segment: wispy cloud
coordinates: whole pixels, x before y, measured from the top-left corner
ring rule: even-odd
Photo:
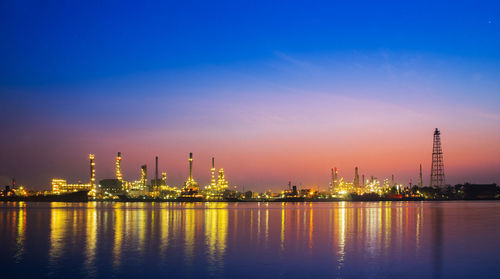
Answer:
[[[279,51],[275,51],[274,53],[276,56],[284,61],[300,67],[309,68],[315,68],[315,66],[314,65],[310,63],[296,58],[284,53]]]

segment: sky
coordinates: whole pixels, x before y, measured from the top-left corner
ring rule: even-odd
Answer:
[[[141,164],[147,164],[150,178],[154,175],[154,157],[159,156],[160,172],[167,171],[169,185],[181,185],[188,175],[188,153],[194,152],[194,177],[202,186],[209,183],[211,158],[215,156],[216,168],[224,168],[230,185],[253,190],[280,189],[288,183],[327,190],[331,168],[337,167],[341,176],[351,181],[356,165],[366,177],[389,178],[393,173],[398,183],[418,182],[419,163],[423,166],[424,185],[429,183],[433,133],[435,127],[441,130],[446,181],[451,184],[500,182],[500,6],[496,1],[326,1],[162,1],[144,3],[140,1],[7,1],[0,1],[0,185],[7,185],[15,175],[17,183],[36,189],[50,189],[50,179],[57,177],[73,182],[89,180],[88,153],[96,154],[97,179],[113,178],[116,152],[122,152],[124,179],[139,180]]]

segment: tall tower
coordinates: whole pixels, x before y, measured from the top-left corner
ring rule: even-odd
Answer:
[[[147,166],[146,164],[141,166],[141,182],[142,186],[147,186]]]
[[[121,162],[122,158],[121,156],[121,152],[119,152],[117,153],[116,162],[116,179],[117,179],[122,182],[123,178],[121,170]]]
[[[355,170],[355,174],[353,184],[355,187],[359,187],[359,177],[358,168],[356,165]]]
[[[158,183],[158,156],[156,156],[155,159],[155,181],[154,186],[159,186]]]
[[[391,179],[391,185],[389,186],[394,187],[395,182],[394,179],[394,174],[392,174]],[[372,179],[373,181],[373,176]]]
[[[337,185],[338,187],[338,170],[335,166],[334,171],[334,189]]]
[[[188,182],[192,182],[193,180],[192,172],[193,166],[193,155],[191,152],[189,155],[189,173]]]
[[[215,187],[217,185],[216,178],[216,172],[214,160],[214,157],[212,157],[212,161],[211,176],[211,181],[210,185],[211,187]]]
[[[190,153],[189,158],[189,176],[186,182],[186,188],[192,188],[191,190],[199,191],[198,190],[198,185],[195,181],[193,177],[193,155],[194,154]]]
[[[334,185],[335,181],[334,183],[335,179],[334,170],[332,167],[331,172],[331,180],[329,189],[329,193],[332,194],[333,194],[334,190]]]
[[[94,154],[89,154],[90,166],[90,182],[92,189],[95,189],[95,158]]]
[[[419,187],[422,188],[423,186],[422,171],[422,164],[420,164],[419,180]]]
[[[365,187],[365,176],[363,173],[362,178],[362,186]]]
[[[430,186],[433,187],[441,187],[445,185],[444,165],[443,160],[443,154],[441,144],[440,135],[440,131],[436,128],[434,132],[433,144],[432,159],[431,173]]]

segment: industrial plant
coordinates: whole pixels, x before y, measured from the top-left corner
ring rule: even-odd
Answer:
[[[495,184],[483,185],[465,184],[452,186],[445,183],[443,156],[440,131],[436,128],[434,132],[432,154],[432,161],[429,186],[425,187],[421,163],[419,167],[419,176],[417,184],[413,184],[411,180],[408,184],[398,183],[394,175],[383,180],[371,175],[360,174],[360,169],[357,165],[353,171],[353,180],[350,181],[339,175],[339,169],[335,167],[331,168],[330,181],[326,191],[318,188],[297,186],[290,181],[278,191],[269,190],[264,192],[244,191],[239,192],[237,186],[230,187],[223,168],[217,170],[214,157],[211,158],[211,165],[208,185],[201,187],[193,175],[194,162],[193,153],[189,153],[188,162],[189,175],[183,184],[174,186],[168,184],[166,170],[160,174],[158,165],[159,157],[155,157],[154,179],[148,180],[148,168],[146,164],[140,166],[140,176],[139,180],[129,181],[125,180],[122,169],[123,154],[118,151],[115,162],[115,177],[103,179],[96,183],[96,159],[94,154],[89,154],[89,173],[88,182],[82,183],[69,183],[63,178],[54,178],[51,182],[51,191],[42,193],[29,194],[24,187],[8,186],[0,193],[0,197],[5,200],[22,200],[28,196],[32,199],[50,200],[76,200],[145,201],[174,201],[189,202],[212,201],[326,201],[349,200],[425,200],[456,199],[493,199],[500,198],[500,188]]]
[[[89,183],[84,183],[68,184],[66,179],[56,178],[52,179],[52,194],[58,195],[81,191],[87,191],[89,198],[99,200],[122,200],[126,201],[143,200],[167,200],[190,201],[223,201],[231,196],[227,193],[229,188],[229,183],[222,168],[217,170],[215,167],[215,158],[212,156],[212,165],[210,171],[211,177],[210,184],[201,189],[199,185],[194,178],[193,173],[193,153],[189,153],[189,175],[184,183],[181,187],[172,187],[167,184],[167,173],[163,171],[160,179],[159,174],[158,163],[159,157],[155,156],[155,174],[154,179],[148,180],[148,170],[147,165],[141,165],[140,170],[141,176],[139,180],[131,181],[126,181],[124,178],[121,165],[123,158],[121,152],[118,151],[115,164],[116,172],[115,178],[102,179],[96,185],[95,168],[95,155],[90,153],[89,158],[90,172]]]

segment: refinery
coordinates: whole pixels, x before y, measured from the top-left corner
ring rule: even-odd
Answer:
[[[472,184],[466,183],[453,186],[445,184],[443,154],[441,146],[440,131],[436,128],[434,132],[430,186],[424,186],[423,182],[422,165],[419,166],[419,179],[416,185],[411,182],[406,185],[396,182],[394,176],[381,180],[373,176],[360,175],[358,166],[354,167],[354,177],[352,181],[348,181],[339,175],[339,169],[335,167],[331,168],[328,188],[324,190],[305,188],[299,188],[290,181],[277,191],[268,190],[263,192],[239,191],[237,186],[230,186],[223,168],[216,169],[215,157],[211,157],[210,180],[208,185],[201,187],[193,176],[194,159],[193,153],[189,153],[188,162],[189,174],[183,185],[172,186],[168,184],[167,173],[163,172],[159,175],[158,161],[159,157],[155,157],[154,179],[148,180],[148,169],[146,164],[140,167],[140,179],[132,181],[125,181],[122,169],[122,152],[117,152],[115,164],[115,177],[96,181],[96,158],[94,154],[89,154],[89,175],[87,183],[68,183],[67,179],[57,178],[52,178],[50,190],[39,192],[29,191],[22,186],[17,187],[13,177],[12,184],[0,192],[0,199],[8,201],[22,200],[45,201],[86,201],[91,200],[114,201],[171,201],[190,202],[213,201],[277,201],[281,202],[358,200],[363,201],[386,200],[420,200],[475,199],[500,199],[500,188],[495,184]]]

